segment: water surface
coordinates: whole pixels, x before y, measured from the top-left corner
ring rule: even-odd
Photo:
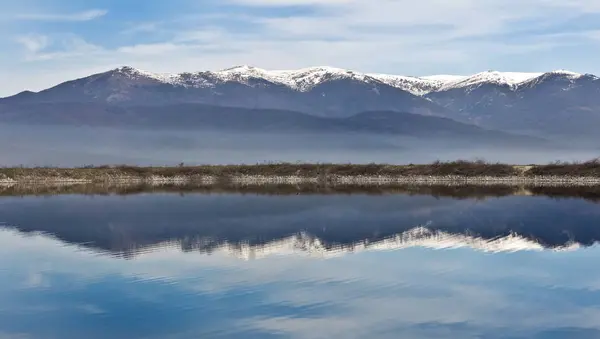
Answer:
[[[600,253],[595,244],[600,238],[600,209],[594,194],[561,193],[555,190],[552,195],[504,193],[500,194],[422,192],[383,194],[292,194],[156,192],[125,195],[84,195],[80,194],[4,196],[0,200],[0,338],[332,338],[600,338],[600,273],[596,268]]]

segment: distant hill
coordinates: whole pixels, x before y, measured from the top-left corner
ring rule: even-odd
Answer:
[[[488,130],[472,125],[461,123],[447,118],[391,111],[365,112],[342,118],[326,118],[293,111],[266,109],[252,109],[214,106],[199,104],[182,104],[139,106],[119,106],[95,103],[29,103],[8,105],[1,108],[0,123],[16,123],[20,124],[90,126],[139,128],[162,128],[207,131],[221,131],[263,133],[360,133],[386,135],[408,136],[431,140],[442,139],[458,141],[508,145],[513,144],[541,145],[545,142],[541,139]]]

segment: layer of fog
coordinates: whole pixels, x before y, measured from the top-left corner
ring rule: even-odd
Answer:
[[[219,164],[281,162],[392,163],[402,164],[415,163],[429,163],[436,160],[479,159],[519,164],[544,163],[557,160],[573,161],[591,159],[600,155],[600,148],[554,149],[550,147],[543,150],[511,147],[481,147],[475,144],[463,143],[459,145],[450,140],[419,140],[411,138],[374,135],[270,134],[266,135],[252,134],[155,130],[130,130],[106,128],[51,126],[30,126],[0,125],[0,166],[73,166],[111,164],[151,165],[198,164]]]

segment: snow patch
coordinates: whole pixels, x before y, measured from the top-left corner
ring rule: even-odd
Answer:
[[[429,76],[424,76],[419,78],[421,79],[430,80],[443,82],[444,83],[448,83],[453,82],[460,81],[468,77],[469,76],[457,75],[431,75]]]
[[[549,74],[566,76],[567,77],[571,79],[575,79],[580,78],[584,75],[579,73],[578,73],[562,69],[560,70],[555,70],[547,73],[549,73]]]
[[[485,84],[492,84],[514,88],[519,84],[542,75],[544,73],[530,73],[508,72],[489,71],[485,72],[482,72],[465,78],[447,82],[439,89],[442,91],[459,88],[470,87]]]
[[[378,80],[390,86],[404,90],[416,95],[422,96],[433,91],[439,90],[444,84],[443,80],[421,78],[417,77],[382,74],[368,74],[373,78]]]
[[[342,79],[348,79],[375,85],[383,84],[403,90],[419,96],[433,92],[491,84],[506,86],[514,90],[520,85],[549,74],[565,76],[571,79],[578,79],[584,75],[566,70],[557,70],[545,73],[504,72],[492,71],[483,72],[468,76],[454,75],[433,75],[421,77],[357,72],[350,70],[326,66],[313,67],[294,70],[267,70],[246,65],[241,65],[213,72],[209,71],[190,73],[171,74],[167,73],[154,73],[126,66],[118,68],[113,71],[131,78],[145,78],[177,86],[202,88],[213,87],[218,83],[233,82],[241,83],[250,86],[254,86],[262,84],[270,84],[284,86],[296,91],[306,92],[321,84],[331,81]]]

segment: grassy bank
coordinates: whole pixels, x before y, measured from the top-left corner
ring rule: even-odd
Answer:
[[[457,161],[415,165],[363,164],[320,164],[282,163],[247,165],[213,165],[161,167],[111,166],[90,166],[74,168],[26,167],[0,168],[0,182],[10,183],[46,182],[51,181],[100,183],[105,182],[127,182],[131,181],[150,182],[171,181],[200,182],[211,184],[232,182],[240,184],[246,183],[289,183],[300,182],[349,184],[362,182],[393,181],[419,182],[428,180],[446,181],[461,180],[469,182],[484,181],[548,181],[581,180],[592,182],[600,181],[600,158],[580,163],[556,163],[541,165],[520,166],[479,161]]]

